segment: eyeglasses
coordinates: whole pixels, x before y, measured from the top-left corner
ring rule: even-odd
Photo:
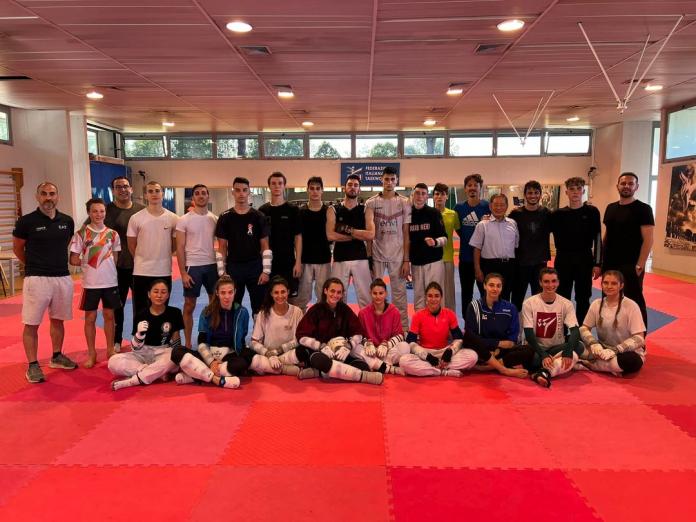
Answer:
[[[116,185],[115,187],[114,185],[114,190],[119,190],[117,191],[123,190],[127,190],[131,188],[130,185]]]

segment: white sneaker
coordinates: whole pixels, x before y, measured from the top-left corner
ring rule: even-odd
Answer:
[[[120,353],[121,351],[121,343],[116,343],[113,345],[113,349],[114,353]]]
[[[193,383],[195,381],[192,377],[187,374],[183,372],[178,372],[175,377],[175,382],[180,385],[189,384]]]

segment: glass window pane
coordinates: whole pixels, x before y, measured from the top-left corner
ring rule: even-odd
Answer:
[[[541,136],[537,134],[538,135],[531,135],[527,138],[524,147],[521,143],[521,140],[515,135],[498,135],[497,148],[497,156],[536,156],[540,155]]]
[[[170,137],[171,157],[175,159],[208,159],[212,158],[212,139],[209,137]]]
[[[9,135],[9,113],[4,111],[0,111],[0,141],[9,141],[10,136]]]
[[[88,153],[95,154],[93,155],[98,155],[98,151],[97,132],[88,130],[87,135]]]
[[[361,158],[389,158],[398,156],[398,139],[396,135],[356,135],[356,157]]]
[[[470,157],[481,156],[493,156],[493,135],[463,135],[461,136],[454,136],[450,137],[450,156]]]
[[[217,142],[217,158],[259,158],[258,141],[256,137],[241,137],[218,137]]]
[[[546,148],[547,154],[585,154],[589,153],[590,147],[590,134],[562,135],[556,135],[548,133],[547,138],[547,144]]]
[[[309,154],[310,158],[351,158],[351,140],[350,136],[309,136]]]
[[[166,155],[163,137],[151,138],[133,138],[125,137],[125,152],[127,157],[136,158],[165,157]]]
[[[657,177],[659,173],[660,159],[660,126],[655,126],[653,133],[653,145],[652,149],[651,170],[651,177]]]
[[[650,184],[650,196],[649,194],[650,202],[650,206],[652,207],[653,213],[654,215],[656,211],[656,201],[657,193],[658,179],[652,178]]]
[[[444,136],[426,136],[412,137],[406,136],[404,139],[404,155],[409,156],[431,156],[444,155]]]
[[[264,155],[267,157],[304,157],[304,146],[302,137],[296,137],[292,138],[268,138],[264,139]]]

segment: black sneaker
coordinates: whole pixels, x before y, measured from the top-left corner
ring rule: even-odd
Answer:
[[[72,370],[77,368],[77,364],[62,353],[58,353],[51,358],[49,365],[52,368],[61,369]]]
[[[33,383],[39,383],[44,382],[45,378],[40,366],[36,365],[29,365],[29,366],[26,372],[26,378],[28,382]]]

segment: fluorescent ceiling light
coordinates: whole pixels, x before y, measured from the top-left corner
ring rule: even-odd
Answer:
[[[87,99],[88,98],[94,100],[99,100],[103,98],[105,96],[104,95],[96,91],[91,91],[86,94]]]
[[[575,122],[580,120],[581,119],[577,116],[573,116],[566,118],[566,121],[569,122]]]
[[[291,88],[282,88],[278,90],[277,95],[281,98],[289,99],[294,97],[294,93]]]
[[[437,121],[431,118],[427,118],[429,119],[424,120],[423,125],[428,126],[432,126],[436,125]]]
[[[226,24],[226,28],[231,31],[237,33],[246,33],[252,31],[252,26],[246,22],[240,21],[234,21]]]
[[[659,91],[663,89],[663,85],[655,84],[647,84],[644,89],[647,91],[651,92],[655,91]]]
[[[163,121],[162,124],[163,126],[168,127],[174,127],[175,125],[175,123],[171,121]]]
[[[450,84],[446,93],[451,96],[454,96],[462,94],[464,89],[462,85],[453,83],[454,84]]]
[[[526,24],[522,20],[516,19],[512,19],[510,20],[506,20],[498,24],[497,27],[500,31],[507,32],[515,31],[520,29]]]
[[[311,121],[303,121],[301,125],[305,127],[310,127],[314,126],[314,123]]]

